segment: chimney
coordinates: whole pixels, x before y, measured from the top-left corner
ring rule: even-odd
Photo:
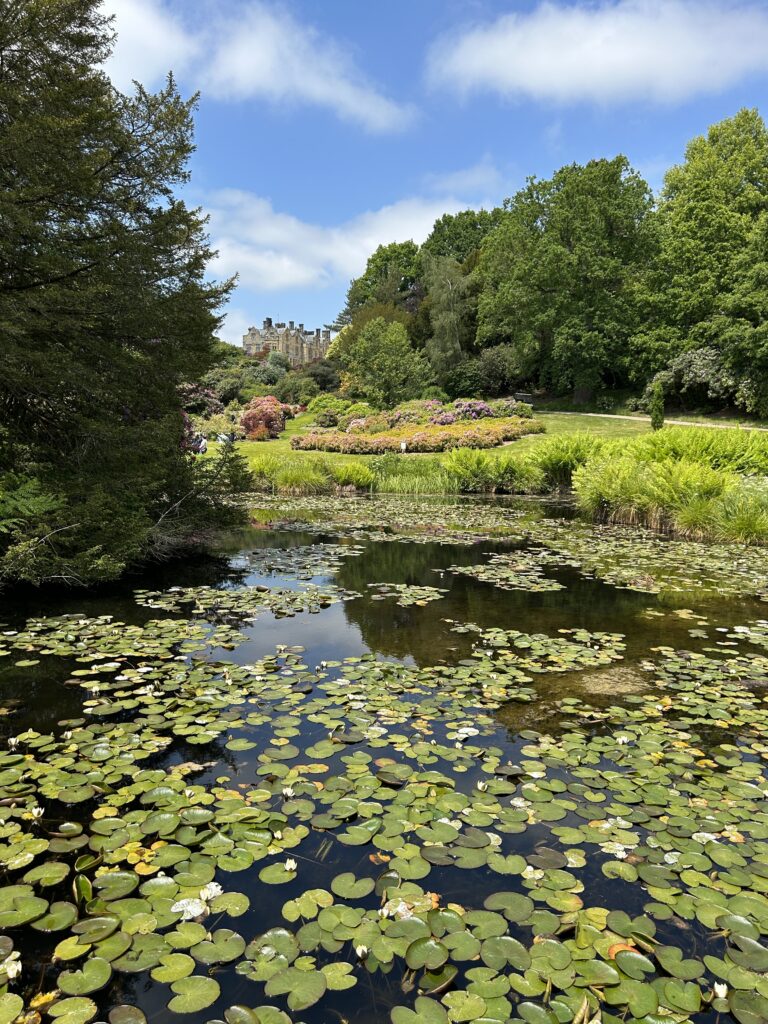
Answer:
[[[267,329],[272,327],[272,318],[265,318],[264,321],[264,328]]]
[[[289,321],[288,324],[289,330],[293,331],[294,329],[294,321]]]
[[[300,323],[298,327],[299,332],[302,334],[304,333],[304,324],[302,323]]]
[[[318,341],[319,340],[321,335],[321,332],[320,328],[316,328],[315,333],[315,337]]]
[[[331,332],[330,329],[324,329],[322,333],[323,341],[330,341]]]

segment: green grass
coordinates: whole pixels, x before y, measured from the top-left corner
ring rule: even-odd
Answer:
[[[312,415],[297,416],[278,440],[238,444],[260,487],[279,494],[339,493],[344,488],[407,495],[501,492],[514,493],[544,493],[574,485],[576,500],[583,512],[593,519],[649,527],[682,537],[768,544],[768,433],[753,430],[674,426],[652,433],[648,420],[543,411],[537,415],[546,427],[546,434],[532,435],[494,449],[475,450],[461,449],[442,454],[353,455],[292,450],[290,439],[312,426]]]

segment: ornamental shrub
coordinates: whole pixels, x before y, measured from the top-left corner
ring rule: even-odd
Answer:
[[[324,432],[311,432],[291,438],[291,445],[294,449],[342,452],[348,454],[375,454],[401,451],[401,444],[406,443],[406,452],[438,452],[458,448],[490,448],[527,434],[543,432],[544,426],[537,421],[518,418],[507,418],[471,425],[466,422],[458,422],[452,425],[407,425],[375,434],[334,431]]]
[[[248,437],[256,432],[259,427],[265,427],[268,437],[275,438],[285,429],[285,410],[281,402],[272,395],[252,399],[242,414],[240,422]]]
[[[649,390],[648,406],[651,422],[651,426],[654,431],[661,429],[664,424],[664,388],[661,380],[655,379],[652,383]]]
[[[453,409],[458,419],[472,419],[472,420],[494,416],[494,412],[490,405],[484,401],[476,399],[456,399],[453,404]]]

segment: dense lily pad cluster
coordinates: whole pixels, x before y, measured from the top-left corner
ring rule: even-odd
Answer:
[[[649,593],[695,593],[700,597],[706,593],[713,596],[734,595],[755,596],[768,600],[768,556],[764,549],[734,545],[713,545],[691,541],[673,541],[642,529],[539,518],[526,527],[525,535],[569,560],[585,573],[618,587]]]
[[[308,523],[321,522],[324,534],[381,541],[404,540],[419,543],[475,544],[481,538],[507,538],[516,542],[533,541],[538,548],[505,553],[472,571],[470,566],[454,567],[454,571],[503,586],[505,580],[513,579],[515,589],[554,589],[561,584],[542,581],[536,566],[576,566],[585,574],[620,588],[653,594],[697,593],[717,597],[726,595],[768,597],[768,553],[764,548],[709,544],[692,541],[673,541],[643,529],[587,523],[563,515],[553,503],[548,514],[525,499],[497,499],[492,502],[471,497],[401,499],[394,496],[375,495],[342,501],[319,497],[265,499],[258,515],[284,529],[306,529]],[[513,578],[516,557],[518,578]],[[537,578],[544,584],[537,588]]]
[[[131,625],[104,616],[37,619],[3,634],[1,652],[20,674],[50,660],[82,694],[81,713],[45,733],[29,727],[10,737],[0,762],[0,1021],[141,1024],[145,1014],[124,1001],[125,981],[135,976],[175,1015],[225,1024],[283,1024],[311,1020],[382,1020],[396,1024],[524,1021],[528,1024],[679,1023],[713,1012],[750,1024],[768,1021],[768,700],[768,622],[760,619],[717,632],[698,653],[656,647],[636,667],[647,679],[646,692],[607,707],[568,697],[557,701],[558,729],[526,729],[510,737],[497,712],[511,704],[534,708],[548,675],[615,671],[627,652],[621,634],[566,628],[552,635],[452,621],[451,628],[472,642],[469,657],[421,668],[367,655],[309,665],[301,647],[282,647],[246,665],[220,655],[247,639],[235,626],[262,612],[283,615],[288,592],[308,611],[323,607],[311,586],[139,592],[138,601],[171,616]],[[421,588],[384,584],[385,592],[420,615]],[[305,583],[348,554],[319,552]],[[260,570],[274,563],[291,576],[291,557],[259,555]],[[322,583],[329,601],[345,594]]]
[[[476,565],[450,566],[448,572],[463,575],[492,584],[500,589],[539,592],[549,592],[564,589],[564,585],[557,580],[546,575],[545,571],[548,566],[561,565],[578,566],[578,563],[553,551],[537,548],[528,548],[492,554],[487,562]]]
[[[439,588],[406,584],[386,583],[367,584],[373,592],[371,600],[383,600],[387,598],[395,598],[396,603],[402,607],[408,607],[412,605],[422,606],[439,599],[447,592],[446,588]]]

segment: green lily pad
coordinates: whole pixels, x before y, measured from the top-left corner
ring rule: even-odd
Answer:
[[[182,978],[172,984],[171,989],[175,994],[168,1004],[169,1010],[173,1013],[195,1013],[206,1008],[214,1003],[220,995],[220,987],[217,981],[213,978],[195,975]]]

